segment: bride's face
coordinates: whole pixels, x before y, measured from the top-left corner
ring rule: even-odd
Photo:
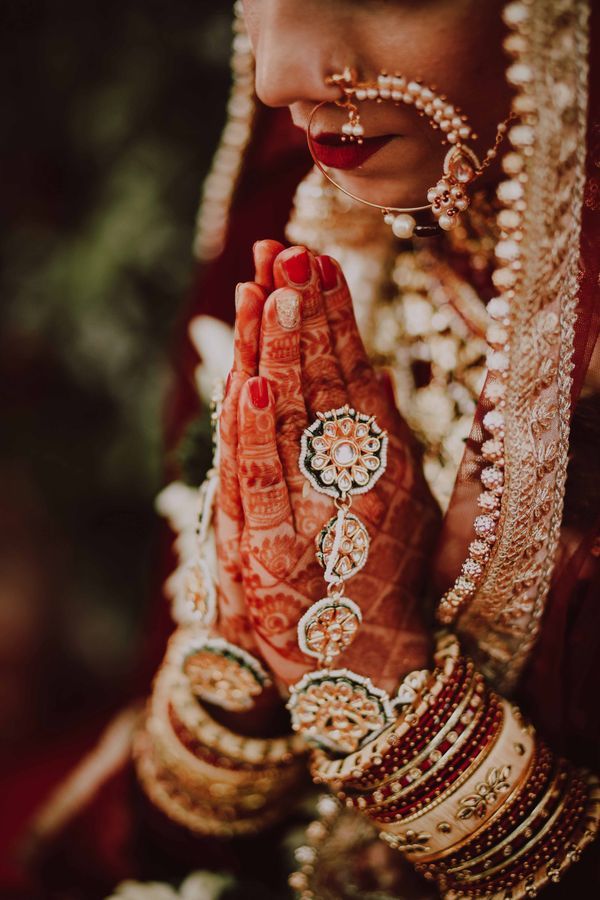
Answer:
[[[493,143],[497,124],[509,113],[509,93],[504,74],[508,62],[501,48],[504,31],[501,19],[502,0],[244,0],[246,19],[256,58],[256,88],[259,98],[270,107],[289,107],[294,124],[305,131],[312,108],[321,101],[339,99],[340,89],[326,83],[326,77],[349,66],[355,69],[362,80],[375,80],[380,71],[397,72],[412,79],[420,79],[461,109],[479,138],[470,144],[481,157]],[[378,149],[356,168],[337,168],[332,173],[342,186],[370,201],[387,205],[421,205],[427,189],[438,181],[447,147],[441,145],[441,132],[435,130],[410,106],[368,102],[359,104],[366,137],[388,138],[377,142]],[[311,134],[339,133],[347,115],[332,103],[318,112]]]

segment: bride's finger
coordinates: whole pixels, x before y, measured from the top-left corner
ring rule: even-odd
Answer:
[[[222,635],[248,649],[253,649],[254,643],[250,622],[245,604],[241,570],[240,545],[244,521],[237,471],[237,411],[239,394],[248,377],[245,373],[233,371],[228,378],[226,395],[222,406],[219,424],[220,449],[219,478],[215,511],[216,546],[218,570],[218,586],[217,597],[219,613],[219,628]]]
[[[239,283],[236,289],[236,314],[234,334],[234,370],[244,372],[249,376],[257,375],[258,361],[258,352],[262,313],[266,297],[265,290],[259,285],[253,282]]]
[[[238,473],[241,499],[246,525],[246,533],[252,545],[260,544],[268,532],[278,528],[289,529],[293,535],[294,526],[287,486],[278,451],[276,436],[276,407],[274,394],[266,377],[258,376],[248,380],[241,389],[238,407]]]
[[[361,411],[376,416],[381,427],[392,428],[394,424],[394,418],[387,395],[382,391],[360,335],[355,316],[350,292],[340,267],[334,259],[328,256],[318,256],[317,261],[324,286],[323,292],[326,312],[333,341],[335,354],[338,359],[352,405]]]
[[[274,395],[278,449],[288,487],[293,496],[302,491],[303,480],[298,467],[298,459],[300,435],[308,423],[302,389],[300,355],[301,298],[299,292],[286,288],[276,289],[268,298],[263,309],[259,366],[259,374],[268,379]]]
[[[216,507],[216,520],[219,539],[217,548],[220,573],[220,583],[225,586],[219,599],[222,618],[229,614],[237,615],[243,613],[243,597],[241,583],[241,562],[239,548],[243,526],[243,512],[237,470],[237,410],[240,391],[247,378],[257,374],[258,348],[262,310],[265,298],[263,289],[255,283],[240,283],[236,290],[236,316],[234,338],[234,364],[228,379],[219,421],[219,482]]]
[[[228,378],[225,397],[222,405],[219,423],[220,450],[219,473],[220,477],[217,498],[217,508],[221,513],[221,539],[231,539],[232,550],[228,555],[229,576],[233,579],[235,563],[240,569],[239,556],[239,539],[243,526],[243,510],[240,495],[237,471],[237,410],[240,391],[247,378],[257,375],[258,351],[262,314],[265,298],[265,291],[256,282],[238,283],[236,290],[236,316],[234,334],[234,361],[232,370]],[[236,537],[237,541],[237,554],[235,553]]]
[[[322,294],[319,272],[313,256],[304,247],[293,247],[280,253],[274,264],[275,281],[278,286],[286,284],[302,292],[302,320],[300,340],[300,347],[302,374],[302,388],[310,418],[314,418],[317,412],[339,407],[349,401],[341,371],[335,353]]]
[[[274,290],[273,267],[274,261],[276,257],[284,248],[283,244],[275,240],[268,239],[257,241],[253,247],[253,255],[255,267],[255,281],[265,289],[269,293]]]
[[[234,364],[228,379],[219,421],[219,481],[216,500],[215,515],[217,561],[219,578],[217,594],[220,633],[226,638],[250,650],[256,648],[244,595],[240,547],[244,524],[244,517],[239,485],[237,456],[238,438],[237,412],[240,392],[248,378],[257,372],[260,325],[266,292],[259,285],[250,282],[238,284],[236,291],[236,317],[234,335]]]

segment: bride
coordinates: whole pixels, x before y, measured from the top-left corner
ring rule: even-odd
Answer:
[[[598,108],[587,60],[597,22],[583,0],[373,2],[248,0],[236,12],[230,118],[205,187],[195,246],[203,266],[189,325],[201,389],[232,353],[232,366],[213,396],[214,460],[202,485],[171,485],[159,502],[177,533],[178,565],[166,584],[176,625],[133,742],[134,767],[148,807],[131,857],[131,875],[148,876],[147,847],[165,856],[163,871],[172,877],[187,848],[188,867],[226,869],[259,881],[267,898],[282,867],[281,828],[304,814],[308,772],[324,792],[288,883],[302,899],[360,896],[518,897],[592,895],[594,848],[581,855],[597,831],[599,746],[597,434]],[[178,395],[171,411],[170,440],[176,444],[198,411],[188,347],[182,355]]]

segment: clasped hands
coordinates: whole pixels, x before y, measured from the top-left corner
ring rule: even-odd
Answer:
[[[322,412],[348,404],[374,417],[389,434],[387,470],[372,491],[354,499],[353,509],[366,525],[372,540],[366,567],[346,584],[346,594],[361,606],[364,621],[355,642],[335,662],[369,678],[392,694],[406,672],[430,664],[430,637],[423,613],[423,593],[430,553],[437,537],[439,512],[423,477],[419,447],[396,408],[389,378],[375,373],[357,329],[350,293],[338,263],[328,256],[316,257],[300,246],[285,249],[276,241],[260,241],[254,246],[255,281],[237,285],[234,362],[227,384],[220,419],[220,477],[215,520],[218,563],[219,630],[222,636],[262,658],[273,673],[281,692],[318,665],[299,650],[296,632],[298,620],[311,604],[325,595],[323,570],[315,558],[315,536],[332,514],[332,500],[316,491],[301,474],[298,462],[302,431]]]

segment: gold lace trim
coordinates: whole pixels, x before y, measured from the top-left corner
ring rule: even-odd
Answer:
[[[571,378],[578,285],[579,245],[584,178],[587,93],[588,3],[566,0],[533,0],[508,4],[503,15],[511,31],[506,46],[515,59],[507,74],[517,91],[512,106],[520,121],[508,133],[515,150],[504,158],[504,170],[513,177],[498,187],[499,199],[511,202],[499,216],[499,224],[510,223],[509,212],[518,211],[521,220],[512,236],[505,228],[496,251],[510,239],[518,241],[519,252],[496,273],[495,281],[512,292],[509,317],[510,347],[505,400],[505,486],[495,544],[487,568],[471,603],[458,621],[458,630],[478,664],[500,691],[509,691],[515,685],[536,639],[553,569],[562,516],[568,452]]]
[[[242,168],[245,152],[250,141],[256,107],[254,91],[254,60],[250,43],[245,26],[241,0],[236,0],[234,5],[233,38],[231,61],[232,83],[227,106],[227,121],[209,171],[202,188],[201,200],[197,216],[193,248],[195,257],[201,261],[207,261],[215,258],[223,251],[229,220],[229,216],[236,185]]]

